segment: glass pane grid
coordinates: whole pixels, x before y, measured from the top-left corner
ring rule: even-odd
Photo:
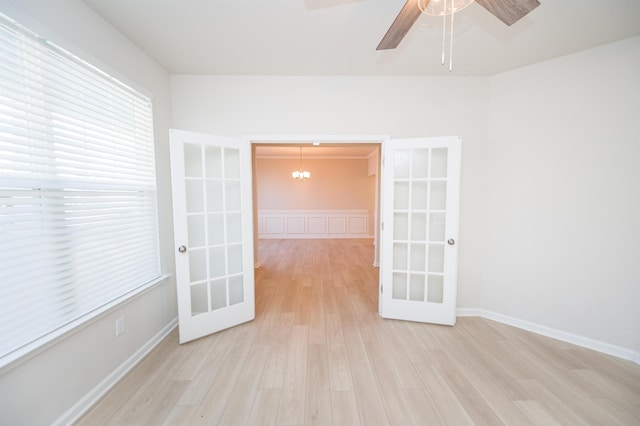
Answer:
[[[189,267],[201,275],[206,270],[206,278],[192,282],[192,311],[194,315],[202,313],[206,309],[211,311],[244,302],[242,243],[241,175],[238,149],[201,146],[200,158],[201,164],[195,176],[185,179],[196,183],[186,183],[194,187],[191,195],[201,195],[200,201],[194,204],[187,216],[193,226],[189,230],[193,240],[199,243],[194,249],[203,249],[193,259],[194,265]]]
[[[447,148],[402,150],[400,155],[396,156],[394,184],[394,231],[393,235],[394,251],[392,291],[392,298],[401,300],[442,304],[446,214]]]

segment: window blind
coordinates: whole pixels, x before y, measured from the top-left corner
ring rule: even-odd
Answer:
[[[89,316],[98,309],[157,279],[160,270],[151,101],[143,95],[0,14],[0,361],[4,361],[48,339],[54,333]]]

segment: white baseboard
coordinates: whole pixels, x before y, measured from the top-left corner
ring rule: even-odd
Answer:
[[[75,422],[98,401],[121,379],[134,367],[172,331],[178,325],[178,320],[176,317],[158,333],[125,361],[108,376],[68,410],[52,424],[57,425],[69,425]]]
[[[632,361],[637,364],[640,364],[640,353],[630,349],[595,340],[590,338],[559,330],[527,321],[505,315],[482,309],[470,308],[459,308],[455,311],[458,317],[470,317],[475,316],[488,319],[545,336],[600,352],[620,358]]]

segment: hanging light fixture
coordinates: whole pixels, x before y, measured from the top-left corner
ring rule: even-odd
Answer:
[[[300,159],[299,170],[293,171],[292,174],[292,178],[294,179],[305,180],[310,179],[310,172],[308,171],[303,170],[302,155],[302,147],[300,147]]]
[[[418,6],[423,13],[433,16],[442,16],[443,20],[442,52],[441,61],[442,65],[445,65],[447,17],[449,17],[449,63],[448,68],[451,72],[453,68],[453,46],[454,14],[469,6],[475,0],[418,0]]]

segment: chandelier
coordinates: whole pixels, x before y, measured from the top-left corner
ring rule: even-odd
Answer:
[[[449,61],[448,68],[451,72],[453,68],[453,41],[454,19],[454,14],[469,6],[475,0],[418,0],[418,6],[423,13],[433,16],[442,16],[443,20],[442,52],[441,61],[442,65],[445,65],[447,17],[449,17]]]
[[[305,170],[303,170],[302,155],[302,147],[300,147],[300,157],[299,170],[293,171],[292,173],[292,177],[293,179],[304,180],[310,179],[310,172]]]

